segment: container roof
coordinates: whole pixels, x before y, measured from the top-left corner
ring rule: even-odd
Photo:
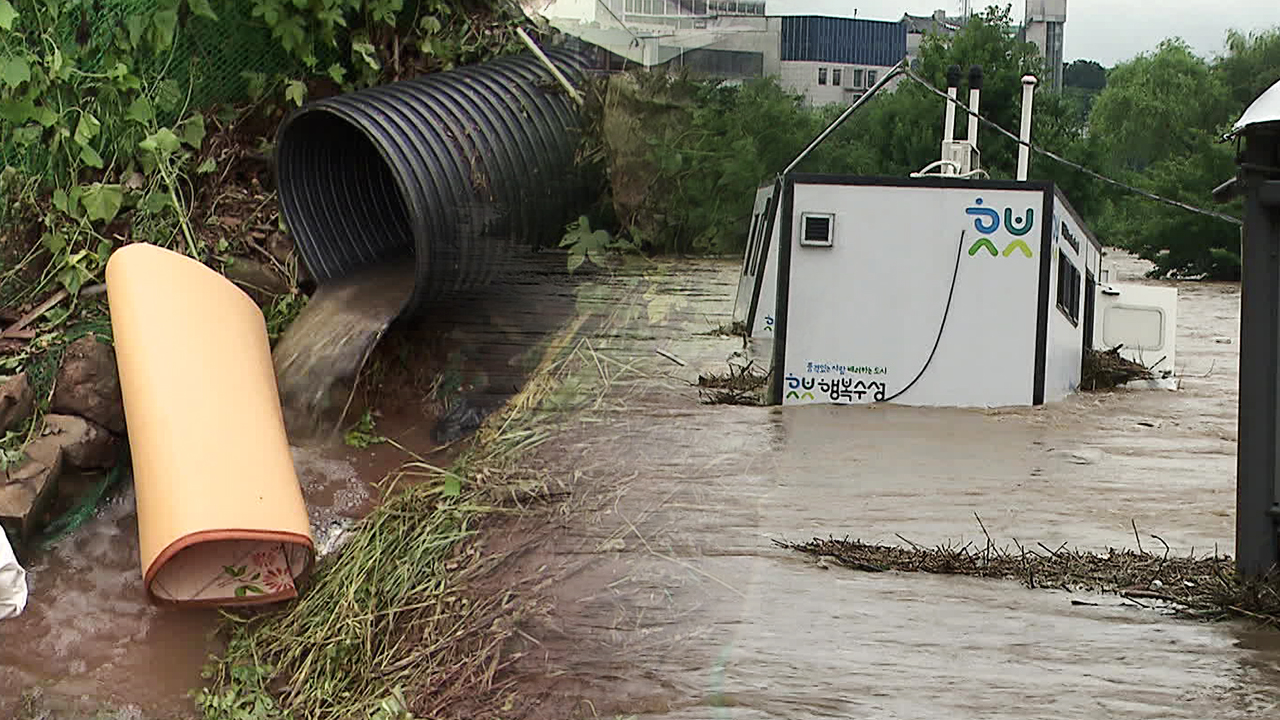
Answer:
[[[1236,135],[1254,126],[1272,123],[1280,123],[1280,81],[1278,81],[1255,100],[1232,129],[1232,135]]]

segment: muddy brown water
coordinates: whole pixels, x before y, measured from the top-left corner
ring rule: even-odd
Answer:
[[[822,568],[770,542],[833,535],[886,543],[984,542],[975,512],[997,540],[1098,549],[1134,545],[1133,523],[1148,550],[1163,538],[1176,552],[1232,550],[1238,288],[1227,284],[1180,284],[1179,391],[1126,391],[1081,395],[1045,408],[983,411],[877,407],[731,408],[698,406],[689,383],[701,368],[721,366],[727,346],[692,334],[725,321],[734,273],[722,266],[697,265],[657,294],[689,292],[677,321],[657,328],[628,328],[598,341],[595,350],[637,370],[631,378],[612,378],[606,397],[539,457],[546,468],[577,488],[578,505],[553,534],[521,560],[524,573],[551,566],[554,609],[531,633],[539,642],[526,646],[526,691],[542,693],[547,717],[734,718],[1220,718],[1280,716],[1280,635],[1242,623],[1201,624],[1171,618],[1110,596],[1027,590],[1013,582]],[[688,362],[682,369],[654,353],[658,347]],[[1135,274],[1142,264],[1124,258],[1121,267]]]
[[[981,538],[976,512],[996,539],[1095,548],[1132,545],[1135,522],[1146,546],[1156,534],[1178,551],[1232,549],[1239,291],[1237,285],[1179,283],[1179,392],[1135,391],[1080,395],[1046,408],[980,411],[873,407],[754,408],[701,406],[691,383],[702,369],[721,369],[736,341],[700,334],[728,320],[737,274],[733,263],[689,262],[661,279],[645,301],[663,300],[656,324],[642,319],[591,341],[602,377],[593,400],[569,417],[530,459],[574,492],[570,504],[540,528],[515,523],[486,542],[522,551],[509,571],[513,582],[549,577],[549,612],[529,625],[521,692],[542,699],[541,716],[751,720],[767,718],[1263,718],[1280,716],[1280,634],[1241,623],[1197,624],[1100,596],[1026,590],[1011,582],[826,569],[772,545],[772,539],[849,534],[867,541],[936,543]],[[125,496],[32,567],[32,605],[23,617],[0,624],[0,699],[36,685],[55,695],[134,706],[143,718],[171,717],[190,706],[183,694],[197,682],[212,616],[155,609],[142,598],[130,497]],[[472,346],[496,360],[464,374],[482,388],[516,382],[526,354],[573,302],[571,291],[547,275],[529,281],[540,301],[508,297],[501,313],[459,313],[437,342]],[[319,525],[360,514],[376,496],[370,484],[397,460],[384,446],[371,453],[333,447],[295,451],[307,496]],[[380,428],[425,442],[431,420],[413,401],[393,396],[396,411]],[[654,352],[660,349],[688,363],[682,367]],[[1125,258],[1123,268],[1134,274],[1142,265]]]

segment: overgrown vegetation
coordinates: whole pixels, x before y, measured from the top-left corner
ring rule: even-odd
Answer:
[[[111,251],[128,242],[147,242],[187,254],[234,278],[262,306],[273,341],[305,305],[298,259],[280,221],[270,170],[270,137],[283,113],[306,99],[484,59],[515,49],[513,29],[524,21],[517,7],[505,0],[319,0],[309,3],[263,0],[0,0],[0,329],[33,308],[42,308],[22,339],[0,339],[0,375],[37,368],[50,382],[67,335],[88,319],[105,317],[105,295],[85,291],[100,282]],[[7,464],[19,463],[27,432],[0,437],[0,451]],[[239,266],[264,267],[266,283],[240,278]]]

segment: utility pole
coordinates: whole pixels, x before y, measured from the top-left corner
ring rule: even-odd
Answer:
[[[1276,83],[1247,110],[1231,133],[1243,142],[1238,176],[1215,190],[1215,198],[1224,201],[1243,193],[1245,204],[1245,220],[1242,232],[1241,333],[1239,383],[1236,562],[1239,574],[1258,577],[1274,570],[1280,560],[1280,542],[1277,535],[1280,493],[1280,82]]]

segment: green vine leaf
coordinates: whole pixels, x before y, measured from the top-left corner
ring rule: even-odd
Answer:
[[[282,19],[274,25],[273,32],[280,40],[282,46],[287,52],[302,54],[300,51],[306,46],[306,31],[300,18],[293,16]]]
[[[80,157],[81,161],[88,166],[97,169],[103,169],[105,165],[103,158],[100,155],[92,146],[85,144],[81,146]]]
[[[153,121],[155,116],[154,111],[150,102],[146,97],[139,97],[132,102],[127,110],[126,115],[127,119],[143,125],[148,125]]]
[[[306,85],[300,81],[292,80],[288,82],[285,91],[286,100],[287,99],[299,107],[303,104],[307,93]]]
[[[218,17],[211,6],[209,0],[188,0],[187,6],[194,15],[214,21],[218,21]]]
[[[98,134],[101,128],[101,122],[94,116],[90,113],[84,111],[80,116],[73,138],[77,144],[87,147]]]
[[[17,19],[18,15],[9,0],[0,0],[0,29],[8,31],[12,30]]]
[[[62,233],[54,232],[56,233],[46,233],[41,240],[42,243],[51,254],[58,255],[66,248],[66,240]]]
[[[375,49],[372,44],[364,42],[352,43],[352,48],[353,52],[357,53],[367,66],[372,70],[377,71],[381,69],[381,65],[375,54]]]
[[[68,266],[58,273],[58,280],[67,290],[70,294],[75,295],[83,285],[84,281],[91,277],[91,273],[79,264],[86,251],[81,251],[68,259]]]
[[[5,101],[0,101],[0,118],[14,125],[20,125],[33,117],[36,109],[30,100],[24,100],[20,101],[12,100]]]
[[[3,81],[10,89],[15,89],[25,82],[31,80],[31,71],[27,62],[20,57],[12,56],[0,63],[0,81]]]
[[[81,201],[85,208],[87,219],[92,220],[100,220],[104,222],[109,222],[115,218],[119,211],[123,201],[123,187],[118,184],[109,184],[95,183],[84,189]]]
[[[181,143],[180,139],[169,128],[162,128],[158,131],[150,135],[138,144],[142,150],[155,154],[160,157],[166,157],[175,153],[180,149]]]
[[[181,140],[197,151],[201,146],[206,135],[206,129],[203,116],[199,115],[195,115],[182,123],[178,128]]]
[[[337,63],[335,63],[329,67],[328,72],[329,77],[333,79],[336,83],[340,84],[344,83],[346,71],[344,67]]]
[[[167,112],[177,110],[182,102],[184,97],[182,89],[176,80],[170,78],[159,83],[156,87],[155,96],[155,106],[161,111]]]
[[[141,15],[131,15],[125,19],[125,25],[128,36],[130,49],[138,47],[145,31],[145,18]]]
[[[155,32],[154,36],[157,54],[170,48],[173,44],[175,39],[178,20],[177,10],[162,10],[154,13],[153,18]]]
[[[159,191],[155,191],[147,194],[139,203],[138,208],[146,212],[154,214],[162,212],[171,206],[171,201],[167,194]]]
[[[266,22],[268,26],[274,27],[278,22],[280,17],[280,7],[278,3],[272,0],[255,3],[251,13],[253,17],[260,17]]]

